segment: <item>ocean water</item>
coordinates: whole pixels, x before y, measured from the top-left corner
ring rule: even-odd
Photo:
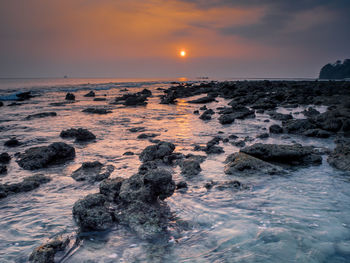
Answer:
[[[76,158],[68,163],[32,172],[21,169],[13,158],[8,166],[8,173],[0,177],[0,183],[21,181],[24,177],[36,174],[44,174],[52,177],[51,181],[30,192],[13,195],[0,200],[0,262],[26,262],[33,249],[58,233],[75,235],[77,228],[72,218],[72,206],[79,198],[98,191],[98,183],[75,182],[70,175],[84,161],[98,161],[116,166],[112,177],[121,176],[127,178],[136,172],[140,163],[137,155],[151,142],[137,139],[138,133],[130,133],[128,129],[134,127],[146,127],[146,132],[159,133],[158,139],[173,142],[176,146],[176,152],[202,154],[206,153],[192,151],[194,143],[204,144],[221,131],[224,138],[235,133],[241,140],[247,136],[254,138],[247,145],[258,142],[286,144],[298,143],[330,149],[334,148],[333,139],[314,139],[291,135],[288,139],[282,135],[273,135],[266,139],[256,139],[257,135],[266,132],[266,128],[279,121],[272,120],[265,122],[270,116],[258,113],[255,119],[238,120],[232,125],[220,125],[216,113],[211,121],[202,121],[192,112],[202,106],[186,103],[193,98],[180,99],[176,105],[159,105],[160,88],[169,88],[171,80],[85,80],[62,79],[58,80],[0,80],[0,95],[7,98],[18,91],[32,90],[38,96],[20,105],[0,108],[0,152],[7,151],[12,157],[17,152],[22,152],[31,147],[46,145],[60,140],[75,146]],[[229,154],[239,151],[238,147],[220,142],[226,153],[210,156],[201,165],[203,171],[196,177],[187,181],[189,187],[186,192],[177,192],[166,200],[177,217],[192,227],[180,231],[169,229],[174,236],[167,242],[143,241],[122,226],[103,233],[88,233],[79,245],[67,255],[62,262],[282,262],[350,262],[350,174],[338,171],[329,166],[324,155],[322,165],[296,169],[284,176],[257,176],[242,177],[225,175],[223,162]],[[130,92],[136,92],[146,88],[154,93],[146,107],[127,107],[109,104],[115,97]],[[59,137],[60,132],[64,129],[85,127],[96,135],[96,141],[88,144],[78,144],[71,140],[65,140]],[[210,180],[221,181],[235,179],[249,185],[249,189],[240,191],[207,189],[203,185]],[[105,115],[93,115],[80,112],[87,107],[98,107],[111,109],[113,113]],[[54,110],[58,116],[25,121],[26,115]],[[73,91],[77,102],[53,107],[50,103],[63,102],[67,91]],[[2,144],[12,136],[24,143],[15,148],[5,148]],[[96,102],[84,96],[90,89],[95,90],[97,96],[108,100]],[[303,118],[303,114],[296,114],[304,108],[289,109],[279,107],[278,112],[292,112],[295,118]],[[175,182],[184,180],[178,167],[166,167],[172,171]],[[226,105],[228,101],[219,98],[217,102],[206,104],[211,109]],[[136,152],[134,156],[123,156],[126,151]],[[322,112],[326,107],[315,107]],[[58,260],[64,255],[57,254]],[[5,106],[12,101],[4,101]]]

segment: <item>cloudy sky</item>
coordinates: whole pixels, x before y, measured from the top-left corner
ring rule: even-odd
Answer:
[[[223,78],[240,77],[316,77],[323,64],[350,57],[350,0],[169,0],[37,0],[0,0],[0,77],[60,77],[64,75],[79,77],[153,78],[162,77],[190,77],[205,76]],[[179,52],[183,49],[187,51],[187,58],[179,58]]]

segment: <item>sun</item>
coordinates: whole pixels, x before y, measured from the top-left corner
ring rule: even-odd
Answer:
[[[182,57],[186,57],[186,55],[187,55],[185,50],[181,50],[180,53],[181,58]]]

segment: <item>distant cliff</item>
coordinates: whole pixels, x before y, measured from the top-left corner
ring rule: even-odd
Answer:
[[[330,63],[322,67],[319,76],[320,79],[341,79],[350,78],[350,59],[344,59],[343,63],[339,60],[334,63],[335,64],[330,64]]]

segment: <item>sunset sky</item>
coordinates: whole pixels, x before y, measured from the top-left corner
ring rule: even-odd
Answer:
[[[66,75],[74,77],[161,78],[186,76],[191,77],[205,76],[222,78],[239,77],[316,77],[323,64],[350,57],[350,0],[240,0],[236,1],[222,0],[128,0],[0,0],[0,77],[59,77]],[[181,49],[187,52],[185,57],[180,56]]]

